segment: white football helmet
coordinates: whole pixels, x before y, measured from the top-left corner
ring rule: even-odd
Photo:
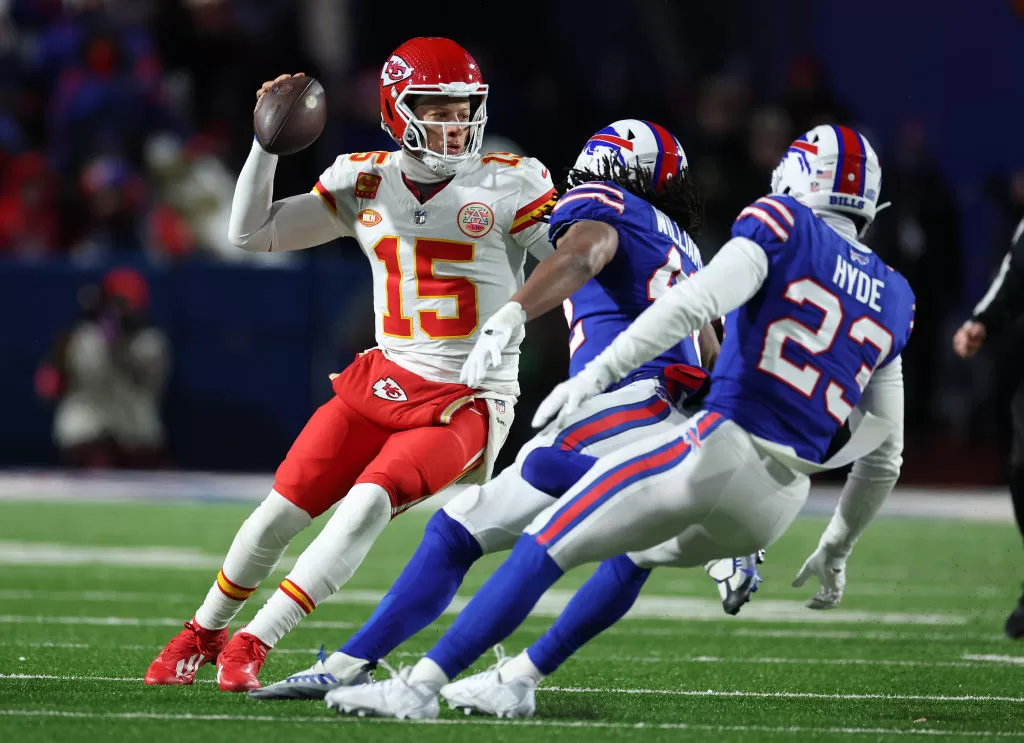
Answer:
[[[575,162],[574,169],[600,172],[605,160],[616,161],[628,169],[638,165],[652,173],[655,189],[660,188],[669,178],[680,177],[688,166],[686,155],[679,141],[664,127],[649,121],[628,119],[617,121],[605,127],[591,137]]]
[[[866,226],[872,222],[877,212],[881,183],[881,169],[876,153],[863,135],[846,126],[820,125],[793,141],[772,175],[771,190],[773,194],[788,194],[813,209],[822,209],[864,218]]]

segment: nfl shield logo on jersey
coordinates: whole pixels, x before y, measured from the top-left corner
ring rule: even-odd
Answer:
[[[377,380],[373,386],[373,394],[378,397],[386,401],[401,402],[409,400],[406,393],[392,378],[388,377]]]
[[[461,231],[469,237],[480,238],[487,234],[494,225],[494,215],[489,206],[479,202],[474,202],[466,205],[460,210],[458,217],[458,225]]]

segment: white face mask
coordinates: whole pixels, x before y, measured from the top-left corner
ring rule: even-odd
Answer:
[[[487,121],[486,108],[487,85],[453,83],[434,86],[410,85],[399,95],[394,104],[396,112],[408,123],[402,142],[403,148],[435,174],[447,177],[455,175],[461,167],[479,154],[482,144],[484,127]],[[409,96],[428,95],[432,97],[447,96],[457,100],[470,100],[472,115],[468,121],[428,121],[417,117],[407,102]],[[428,127],[440,130],[440,143],[447,144],[451,129],[469,130],[462,150],[456,153],[438,152],[428,147]]]

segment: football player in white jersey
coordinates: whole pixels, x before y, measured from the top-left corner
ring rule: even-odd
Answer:
[[[526,252],[541,259],[552,253],[545,224],[534,219],[549,208],[555,194],[547,169],[535,160],[506,153],[480,154],[488,89],[473,58],[455,42],[442,38],[416,38],[399,47],[382,68],[380,86],[382,126],[401,147],[396,151],[342,155],[323,173],[310,193],[273,200],[273,180],[277,159],[255,143],[239,177],[232,206],[230,236],[233,243],[249,251],[296,250],[317,246],[339,237],[355,237],[372,266],[377,344],[331,380],[335,395],[313,414],[277,471],[272,491],[241,527],[203,604],[148,668],[146,684],[191,684],[199,667],[216,660],[220,688],[228,692],[259,688],[258,675],[267,653],[281,637],[350,578],[381,531],[394,516],[457,480],[486,481],[509,429],[518,388],[519,335],[507,347],[502,360],[475,389],[459,383],[459,375],[481,327],[522,284]],[[293,536],[339,501],[339,507],[251,623],[229,641],[227,625],[279,561]],[[263,84],[259,95],[288,76]]]

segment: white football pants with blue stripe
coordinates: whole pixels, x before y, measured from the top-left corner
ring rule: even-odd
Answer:
[[[523,463],[531,452],[541,447],[552,447],[597,457],[609,455],[632,443],[674,431],[687,421],[687,416],[669,404],[660,393],[657,379],[644,379],[587,400],[562,426],[549,425],[520,449],[515,462],[486,484],[462,487],[444,507],[445,512],[464,527],[477,541],[485,554],[509,550],[532,520],[554,502],[552,496],[530,485],[522,476]]]
[[[563,570],[626,553],[640,567],[674,566],[691,567],[734,555],[750,554],[769,545],[783,534],[799,513],[809,493],[809,478],[769,456],[743,428],[716,413],[702,411],[681,426],[649,436],[602,458],[572,489],[542,512],[526,529]]]

